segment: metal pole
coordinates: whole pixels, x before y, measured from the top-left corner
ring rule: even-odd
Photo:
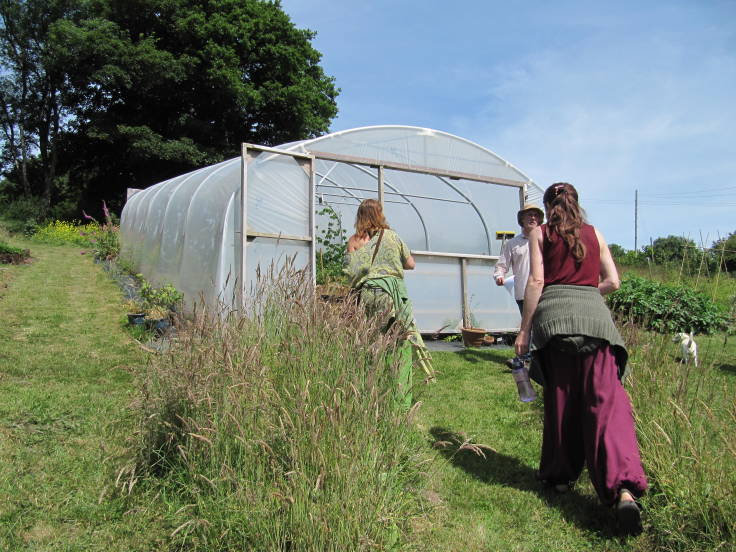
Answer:
[[[236,231],[236,241],[237,253],[239,257],[236,287],[236,291],[238,306],[241,315],[244,315],[245,311],[246,283],[245,285],[246,265],[246,245],[247,241],[246,237],[247,227],[247,180],[248,148],[247,144],[242,144],[241,159],[240,207],[239,231]]]
[[[315,161],[313,157],[309,157],[309,182],[310,180],[309,202],[310,216],[309,214],[310,228],[310,235],[311,239],[310,246],[310,259],[312,283],[316,285],[316,222],[315,211],[316,207],[315,203],[316,197],[316,186]]]
[[[378,165],[378,200],[383,208],[384,202],[384,169],[383,165]]]
[[[462,301],[463,328],[471,328],[470,317],[470,313],[467,292],[467,261],[464,257],[460,259],[461,265],[461,279]]]

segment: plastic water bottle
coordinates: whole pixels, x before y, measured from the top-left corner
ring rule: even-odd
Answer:
[[[523,360],[517,357],[513,359],[512,364],[513,365],[512,374],[516,382],[519,396],[519,399],[523,402],[530,402],[536,400],[536,394],[530,382],[529,376]]]

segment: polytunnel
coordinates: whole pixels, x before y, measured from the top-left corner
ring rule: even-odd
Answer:
[[[540,204],[541,190],[518,169],[489,150],[466,139],[432,129],[403,126],[378,126],[352,129],[275,147],[243,144],[241,156],[161,182],[131,195],[121,215],[122,253],[145,278],[156,285],[171,284],[181,291],[189,305],[200,298],[212,306],[219,302],[237,309],[253,289],[259,268],[281,263],[292,256],[297,267],[311,268],[314,277],[317,238],[325,223],[325,206],[335,212],[350,235],[358,204],[366,197],[381,200],[387,220],[411,249],[418,266],[404,276],[421,332],[456,332],[462,323],[483,327],[494,333],[518,329],[519,312],[511,295],[493,283],[492,273],[504,239],[519,230],[515,215],[525,200]]]

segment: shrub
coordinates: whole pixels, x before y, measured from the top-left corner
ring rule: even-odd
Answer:
[[[138,273],[137,277],[142,284],[139,291],[143,304],[145,310],[159,310],[169,311],[178,309],[183,299],[183,293],[179,292],[173,285],[167,284],[161,287],[153,287],[150,283],[143,279],[142,275]]]
[[[317,237],[317,242],[321,247],[317,250],[316,284],[328,284],[332,282],[341,282],[345,280],[343,269],[345,265],[346,247],[346,231],[343,227],[339,215],[330,207],[325,207],[317,214],[327,216],[327,226],[320,229],[320,233]]]
[[[638,253],[633,250],[626,250],[623,254],[617,255],[613,255],[615,261],[620,265],[634,267],[632,266],[641,267],[646,267],[648,264],[648,258],[642,253]]]
[[[0,241],[0,254],[15,255],[19,255],[23,254],[24,250],[20,248],[12,246]]]
[[[0,263],[11,263],[16,264],[22,262],[30,256],[30,252],[29,250],[11,246],[1,241],[0,242]]]
[[[41,198],[33,196],[25,196],[11,200],[0,207],[0,217],[2,217],[5,228],[12,233],[21,233],[29,235],[33,234],[37,226],[41,221],[40,213],[43,213],[43,202]]]
[[[117,260],[120,250],[119,227],[116,223],[116,217],[107,208],[105,201],[103,201],[102,205],[105,222],[101,225],[92,217],[88,215],[83,211],[83,216],[98,226],[89,234],[89,241],[93,251],[95,259],[105,261]]]
[[[668,285],[641,277],[626,275],[623,280],[620,289],[608,296],[608,302],[611,309],[620,316],[645,328],[664,333],[673,333],[683,331],[692,331],[696,333],[709,333],[725,328],[727,320],[724,312],[709,298],[703,294],[682,286]]]
[[[680,263],[689,258],[692,259],[697,248],[694,241],[685,237],[669,235],[670,236],[658,238],[650,245],[643,246],[644,256],[652,258],[657,264],[674,263]]]
[[[187,530],[174,530],[172,548],[191,550],[383,550],[398,548],[401,531],[409,531],[410,516],[418,512],[421,438],[412,428],[395,398],[397,365],[390,361],[395,336],[384,336],[353,303],[333,304],[316,300],[307,274],[287,270],[272,284],[261,283],[245,317],[199,314],[190,326],[179,329],[178,345],[167,354],[154,358],[142,390],[134,461],[120,474],[126,489],[160,490],[165,499],[182,506],[172,523]]]
[[[118,256],[120,252],[119,227],[115,226],[111,223],[107,223],[102,226],[98,226],[90,232],[87,237],[94,254],[94,258],[99,260],[108,261],[115,260]]]
[[[720,266],[729,272],[736,272],[736,232],[732,232],[726,237],[713,242],[711,251],[717,266]]]
[[[100,230],[98,223],[90,223],[83,225],[77,221],[63,221],[55,220],[38,227],[32,237],[33,242],[54,245],[60,245],[69,244],[84,247],[88,247],[91,245],[90,236]]]
[[[114,260],[118,257],[120,249],[119,234],[119,227],[114,224],[113,214],[109,212],[103,200],[102,204],[105,222],[101,224],[95,219],[82,211],[84,218],[90,221],[85,224],[75,221],[67,221],[55,220],[36,227],[35,231],[32,236],[32,240],[38,243],[57,245],[68,244],[91,248],[96,260]]]

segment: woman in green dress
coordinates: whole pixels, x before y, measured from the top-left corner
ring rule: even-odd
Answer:
[[[354,235],[349,238],[347,247],[348,257],[347,272],[350,278],[351,287],[358,292],[359,301],[369,317],[384,316],[383,332],[387,331],[395,324],[400,324],[402,341],[399,351],[402,359],[398,377],[399,399],[408,409],[413,398],[411,392],[414,361],[421,367],[429,379],[433,377],[430,357],[415,323],[412,306],[404,282],[404,270],[415,269],[415,262],[408,247],[387,223],[380,202],[368,198],[360,204],[357,212]]]

